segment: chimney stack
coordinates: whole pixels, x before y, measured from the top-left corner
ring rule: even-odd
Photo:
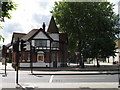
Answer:
[[[45,26],[46,28],[45,23],[44,21],[42,27],[43,27],[43,31],[45,31]]]

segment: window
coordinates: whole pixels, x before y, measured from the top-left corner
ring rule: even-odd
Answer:
[[[54,48],[58,48],[59,46],[59,42],[52,42],[52,47]]]
[[[44,47],[48,46],[47,45],[47,40],[35,40],[35,46]]]

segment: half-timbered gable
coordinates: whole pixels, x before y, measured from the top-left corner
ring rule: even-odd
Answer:
[[[34,47],[36,47],[36,49],[41,49],[45,50],[45,49],[49,50],[50,48],[50,44],[53,40],[42,28],[37,30],[39,31],[33,35],[29,40],[31,41],[31,45]]]

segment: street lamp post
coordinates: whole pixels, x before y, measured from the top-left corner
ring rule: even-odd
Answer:
[[[120,88],[120,52],[119,48],[120,44],[119,41],[119,37],[118,39],[118,75],[119,83],[118,88]]]
[[[16,83],[18,86],[18,76],[19,64],[19,38],[18,38],[16,46]]]
[[[120,41],[119,43],[120,35],[120,29],[119,31],[120,27],[120,24],[118,24],[118,31],[119,29],[118,33],[117,38],[118,36],[118,43],[117,41],[118,45],[118,75],[119,83],[118,88],[120,88]]]

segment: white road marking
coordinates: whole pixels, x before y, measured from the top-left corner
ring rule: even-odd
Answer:
[[[50,78],[49,83],[53,83],[52,82],[54,76],[53,74]]]

